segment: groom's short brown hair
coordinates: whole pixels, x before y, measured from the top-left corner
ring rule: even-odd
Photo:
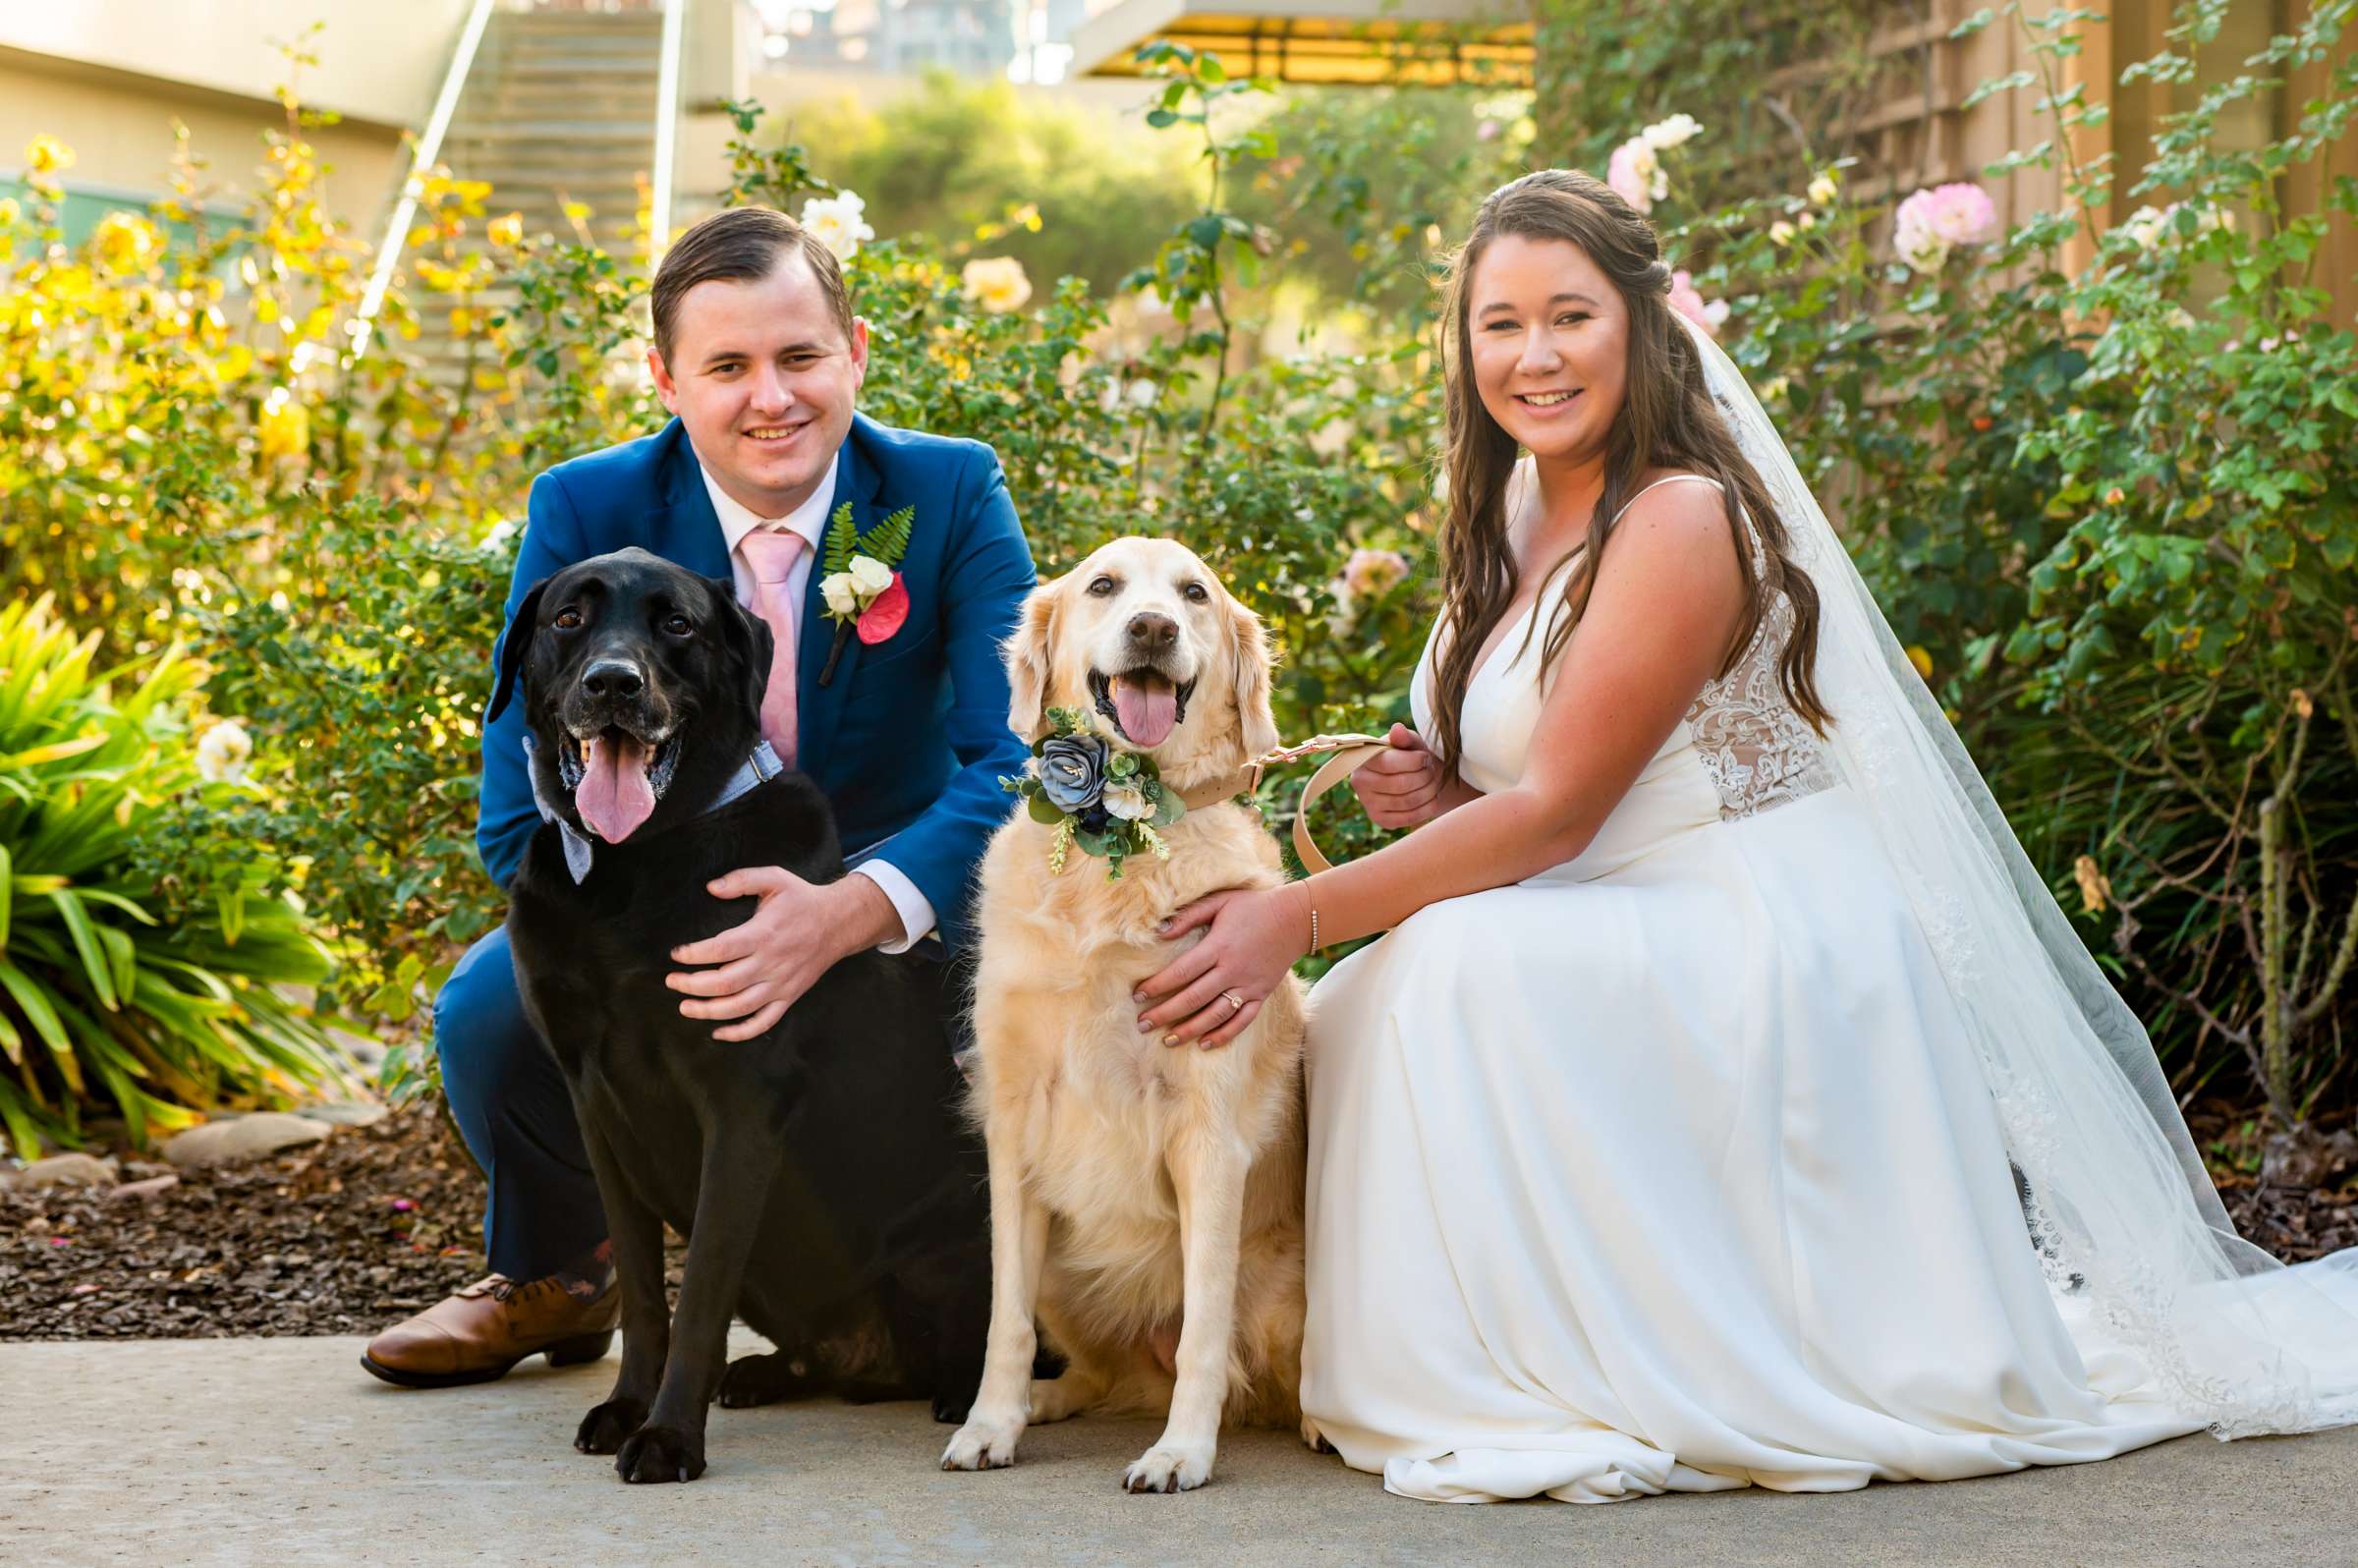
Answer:
[[[753,281],[769,275],[786,252],[798,252],[825,294],[833,316],[848,342],[853,334],[853,312],[846,281],[834,252],[798,221],[768,207],[747,206],[721,210],[693,225],[663,255],[651,287],[652,329],[656,349],[669,364],[679,303],[696,285],[712,280]]]

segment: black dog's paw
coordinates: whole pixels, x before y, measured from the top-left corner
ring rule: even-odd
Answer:
[[[783,1352],[743,1357],[729,1364],[719,1383],[716,1400],[724,1408],[748,1408],[771,1404],[816,1391],[804,1366]]]
[[[937,1392],[931,1403],[932,1419],[938,1424],[964,1425],[970,1413],[973,1395],[972,1390],[965,1393]]]
[[[584,1418],[577,1430],[575,1446],[580,1452],[599,1455],[615,1453],[629,1436],[645,1423],[648,1406],[636,1400],[609,1400],[595,1407]]]
[[[692,1437],[672,1428],[642,1427],[625,1440],[617,1454],[616,1471],[625,1482],[635,1484],[686,1482],[700,1478],[706,1470],[701,1434]]]

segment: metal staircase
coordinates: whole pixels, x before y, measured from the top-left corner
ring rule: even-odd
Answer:
[[[664,122],[677,114],[676,92],[666,92],[666,70],[677,76],[677,17],[666,39],[667,7],[658,0],[626,0],[610,9],[566,8],[507,0],[488,10],[472,38],[464,33],[445,87],[446,115],[420,140],[418,166],[445,165],[455,179],[490,184],[483,222],[510,212],[520,213],[525,234],[591,239],[623,259],[640,256],[642,209],[652,204],[659,224],[668,208],[670,140]],[[450,311],[430,295],[411,291],[420,311],[420,337],[409,346],[438,381],[454,382],[463,372],[466,345],[451,332]],[[491,312],[518,302],[515,290],[503,288],[476,296],[475,307]],[[389,252],[402,244],[411,219],[398,208],[384,243]],[[374,316],[374,303],[364,303],[364,320]],[[380,271],[390,276],[390,263],[380,254]]]

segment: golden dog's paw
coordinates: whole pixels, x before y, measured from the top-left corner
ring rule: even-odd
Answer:
[[[1305,1444],[1316,1453],[1330,1454],[1337,1452],[1333,1445],[1323,1436],[1315,1420],[1305,1414],[1301,1420],[1300,1434]]]
[[[1161,1444],[1151,1449],[1129,1467],[1124,1478],[1124,1488],[1133,1493],[1153,1492],[1168,1493],[1194,1489],[1206,1484],[1210,1476],[1214,1452],[1211,1445],[1179,1445]]]
[[[1014,1464],[1016,1447],[1025,1424],[1019,1420],[995,1420],[978,1415],[970,1419],[951,1439],[941,1457],[941,1468],[948,1471],[974,1471],[1005,1468]]]

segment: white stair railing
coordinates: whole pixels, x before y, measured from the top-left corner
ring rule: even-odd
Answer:
[[[650,269],[659,262],[670,241],[685,21],[691,0],[665,0],[662,28],[650,204],[648,262]]]
[[[355,321],[351,357],[357,361],[365,353],[403,250],[427,177],[439,158],[441,147],[495,5],[495,0],[475,0],[461,30],[459,40],[426,126],[420,137],[410,172],[389,222]]]

